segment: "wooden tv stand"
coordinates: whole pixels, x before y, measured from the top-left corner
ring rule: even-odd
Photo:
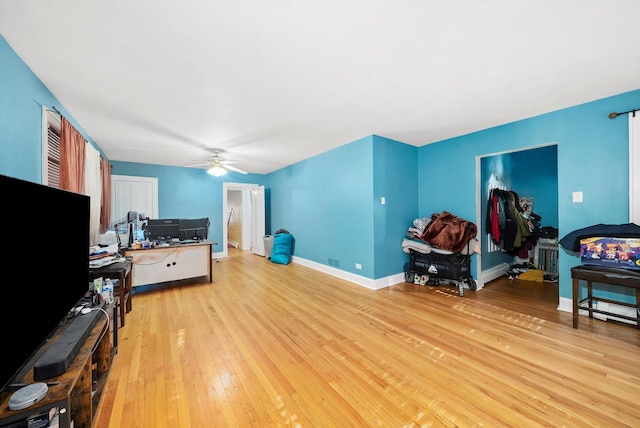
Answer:
[[[12,384],[18,383],[31,384],[35,382],[56,383],[49,386],[46,396],[38,402],[24,409],[18,410],[9,410],[9,401],[13,392],[0,392],[0,427],[29,426],[28,421],[36,415],[50,415],[58,420],[60,428],[79,427],[91,427],[96,414],[106,383],[112,360],[117,350],[111,345],[112,327],[112,316],[117,313],[111,306],[104,309],[110,315],[99,318],[76,356],[66,371],[59,376],[40,381],[34,381],[34,372],[33,367],[47,347],[60,337],[65,330],[66,324],[59,326],[50,339],[27,363],[20,373],[13,379]]]
[[[197,243],[179,244],[172,244],[168,246],[159,246],[147,249],[125,249],[125,255],[133,260],[132,279],[133,288],[143,285],[154,284],[199,277],[207,277],[208,281],[212,281],[212,241],[202,241]]]

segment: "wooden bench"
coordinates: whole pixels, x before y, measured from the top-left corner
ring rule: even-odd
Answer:
[[[571,269],[572,282],[573,288],[572,292],[573,306],[573,328],[578,328],[579,309],[587,310],[589,314],[589,318],[593,318],[593,313],[599,313],[626,320],[635,321],[635,327],[640,329],[639,315],[640,305],[640,271],[620,268],[611,268],[598,266],[582,265]],[[634,288],[636,300],[635,304],[598,297],[593,297],[593,282],[613,285]],[[618,314],[609,311],[593,308],[593,300],[601,302],[611,303],[628,307],[634,308],[635,316],[630,316]],[[585,280],[587,284],[587,297],[580,299],[579,280]]]

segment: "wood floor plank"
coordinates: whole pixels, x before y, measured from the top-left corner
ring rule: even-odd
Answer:
[[[477,292],[466,291],[462,298],[452,286],[433,287],[404,283],[374,291],[296,264],[278,265],[251,253],[230,249],[229,257],[213,264],[213,282],[187,281],[134,294],[134,306],[120,332],[119,347],[94,426],[99,428],[138,427],[419,427],[640,427],[640,331],[631,326],[581,317],[578,330],[573,328],[571,314],[558,311],[558,283],[498,279]]]

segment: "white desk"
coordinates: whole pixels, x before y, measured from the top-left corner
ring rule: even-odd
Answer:
[[[132,287],[150,284],[156,284],[166,282],[206,276],[211,283],[212,279],[212,241],[203,241],[198,243],[180,244],[175,244],[165,247],[158,247],[147,249],[125,249],[125,255],[132,258],[133,265],[132,272]]]

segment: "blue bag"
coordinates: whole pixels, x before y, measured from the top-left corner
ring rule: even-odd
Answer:
[[[273,245],[271,256],[271,262],[281,264],[289,264],[291,256],[291,251],[293,238],[291,234],[287,233],[279,233],[274,236],[274,240]]]

